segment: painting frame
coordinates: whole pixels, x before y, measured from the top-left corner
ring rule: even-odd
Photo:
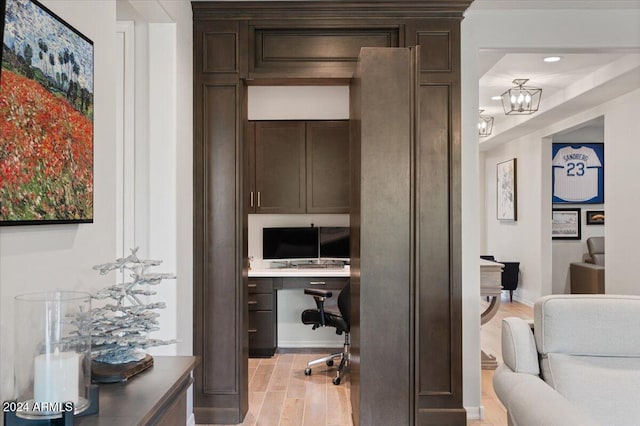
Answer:
[[[552,161],[552,204],[604,204],[604,172],[605,168],[604,143],[561,143],[553,142],[551,155]]]
[[[496,216],[498,221],[517,221],[517,159],[513,158],[508,160],[500,162],[496,164]]]
[[[586,213],[586,224],[589,225],[604,225],[605,223],[605,214],[604,210],[587,210]]]
[[[581,240],[581,208],[552,208],[552,240]]]
[[[0,226],[38,225],[94,222],[94,42],[37,0],[0,0],[2,24],[2,52],[0,59],[0,122],[6,123],[0,138],[0,166],[5,178],[0,180]],[[33,118],[20,126],[10,124],[19,122],[11,115],[23,110]]]

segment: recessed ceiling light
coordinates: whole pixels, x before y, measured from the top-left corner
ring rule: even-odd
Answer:
[[[547,56],[549,57],[544,57],[543,60],[545,62],[551,63],[560,61],[562,58],[559,56]]]
[[[498,101],[502,99],[503,98],[499,95],[495,95],[497,96],[493,96],[492,95],[491,100]]]

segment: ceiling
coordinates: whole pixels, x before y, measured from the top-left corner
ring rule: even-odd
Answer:
[[[578,112],[603,103],[634,89],[640,88],[640,53],[618,52],[575,52],[561,53],[557,52],[511,53],[489,51],[480,51],[479,60],[479,108],[485,110],[483,114],[495,117],[493,134],[487,138],[481,138],[480,143],[481,149],[485,150],[570,116]],[[512,80],[518,78],[529,78],[528,86],[543,88],[539,112],[525,116],[505,116],[501,100],[491,100],[492,96],[500,95],[513,86]],[[549,63],[542,61],[545,56],[561,56],[560,62]]]

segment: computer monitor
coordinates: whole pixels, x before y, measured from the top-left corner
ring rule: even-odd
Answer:
[[[319,254],[321,259],[340,259],[342,260],[350,258],[350,227],[320,227],[320,247]]]
[[[319,244],[318,228],[314,227],[279,227],[275,228],[263,228],[263,259],[268,260],[286,260],[309,259],[316,259],[320,256],[318,250]]]

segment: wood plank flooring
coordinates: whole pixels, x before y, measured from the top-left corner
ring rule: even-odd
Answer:
[[[499,310],[494,317],[486,324],[481,327],[481,346],[486,352],[495,356],[499,364],[503,362],[501,354],[501,325],[502,319],[513,316],[529,320],[533,319],[533,311],[531,307],[517,302],[509,303],[508,292],[503,292]],[[494,392],[492,383],[494,371],[490,370],[482,370],[482,377],[481,381],[482,393],[481,397],[484,408],[484,419],[480,420],[471,420],[467,422],[467,426],[507,426],[507,420],[506,410]],[[485,308],[487,303],[483,301],[481,309]]]
[[[323,352],[318,354],[277,354],[273,358],[263,359],[249,359],[249,411],[242,425],[259,426],[351,426],[351,408],[349,396],[349,374],[345,375],[342,384],[335,386],[331,381],[335,374],[335,368],[316,366],[311,376],[304,376],[305,364],[310,360],[325,355]],[[487,352],[496,355],[498,362],[502,363],[501,352],[500,325],[503,318],[511,316],[532,319],[532,308],[516,302],[509,303],[507,293],[503,293],[500,309],[494,318],[481,328],[481,346]],[[506,411],[494,393],[492,383],[493,371],[482,370],[482,401],[485,411],[483,420],[469,420],[467,426],[507,426]]]
[[[315,354],[276,354],[273,358],[249,358],[249,410],[242,425],[253,426],[352,426],[348,373],[343,379],[343,383],[337,386],[332,384],[331,380],[335,375],[335,367],[314,366],[312,376],[304,376],[307,361],[326,355],[324,352]]]

